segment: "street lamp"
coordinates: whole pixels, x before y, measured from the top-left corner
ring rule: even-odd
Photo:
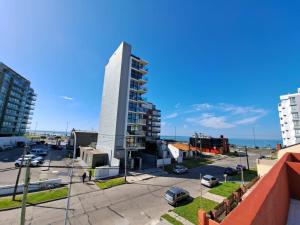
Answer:
[[[63,224],[67,225],[68,214],[70,202],[71,187],[72,183],[73,172],[75,159],[76,153],[76,133],[74,129],[73,129],[72,133],[74,137],[74,143],[73,141],[74,146],[73,153],[72,163],[71,170],[69,176],[69,188],[68,193],[67,204],[65,214],[65,223]]]

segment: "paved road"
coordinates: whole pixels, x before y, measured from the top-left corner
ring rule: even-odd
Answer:
[[[15,168],[14,161],[23,155],[23,148],[14,148],[13,150],[9,150],[0,152],[0,163],[1,177],[4,179],[0,179],[0,185],[9,185],[14,184],[16,179],[19,168]],[[59,177],[67,179],[68,169],[62,168],[50,168],[50,170],[44,171],[47,168],[39,167],[32,167],[30,171],[31,171],[31,182],[47,179],[55,178]],[[52,166],[65,166],[69,160],[65,158],[67,150],[55,150],[49,149],[49,154],[45,157],[45,161],[43,166],[48,166],[49,159],[51,163],[49,164]],[[20,178],[20,183],[24,183],[25,173],[25,169],[23,169]],[[48,148],[45,146],[39,146],[36,148]],[[4,172],[3,171],[4,169],[8,169]]]
[[[109,189],[105,190],[100,190],[93,184],[85,184],[77,183],[73,185],[71,203],[71,207],[69,222],[73,225],[99,224],[108,225],[129,225],[140,225],[144,224],[149,225],[158,223],[161,215],[167,212],[172,207],[166,203],[163,197],[164,193],[169,187],[174,185],[182,187],[188,190],[193,198],[200,195],[200,187],[199,174],[211,174],[223,179],[223,174],[224,166],[233,166],[239,163],[239,158],[226,158],[228,159],[217,160],[214,164],[192,169],[189,173],[182,175],[166,175],[142,181],[132,184],[127,184]],[[53,202],[34,206],[27,207],[26,220],[26,224],[36,225],[53,224],[64,224],[64,210],[66,203],[66,199]],[[10,225],[19,224],[20,209],[0,212],[0,218],[1,224],[8,224]],[[253,155],[249,158],[253,165],[253,159],[258,157]],[[202,191],[204,195],[208,189],[203,187]]]

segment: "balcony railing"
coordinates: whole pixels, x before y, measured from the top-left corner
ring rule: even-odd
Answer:
[[[144,148],[145,147],[145,143],[128,143],[127,142],[126,147],[131,148]]]
[[[146,120],[144,119],[139,119],[135,120],[128,120],[128,123],[133,124],[137,124],[146,125]]]
[[[128,135],[144,136],[146,135],[145,131],[140,131],[136,130],[138,131],[128,131]]]

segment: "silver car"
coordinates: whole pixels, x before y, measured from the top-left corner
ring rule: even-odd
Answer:
[[[182,174],[188,172],[188,169],[185,167],[181,165],[176,165],[173,170],[174,173],[178,174]]]
[[[189,192],[181,188],[174,186],[175,187],[171,187],[165,194],[165,198],[170,205],[176,206],[178,203],[179,202],[188,199],[190,197]]]
[[[208,187],[213,187],[219,184],[219,180],[215,177],[210,175],[207,175],[203,176],[201,180],[201,184]]]

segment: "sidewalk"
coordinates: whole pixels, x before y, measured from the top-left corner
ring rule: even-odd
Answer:
[[[168,214],[172,217],[179,221],[180,222],[185,225],[194,225],[194,224],[182,217],[175,213],[176,212],[171,211],[166,214]]]
[[[213,194],[209,192],[207,192],[202,196],[205,198],[213,201],[219,203],[224,202],[222,201],[227,198],[224,197],[219,195]]]
[[[150,168],[152,169],[147,169],[139,171],[135,171],[129,172],[129,177],[128,175],[127,180],[129,183],[133,183],[138,181],[145,180],[157,177],[158,176],[165,175],[168,173],[158,168]]]

